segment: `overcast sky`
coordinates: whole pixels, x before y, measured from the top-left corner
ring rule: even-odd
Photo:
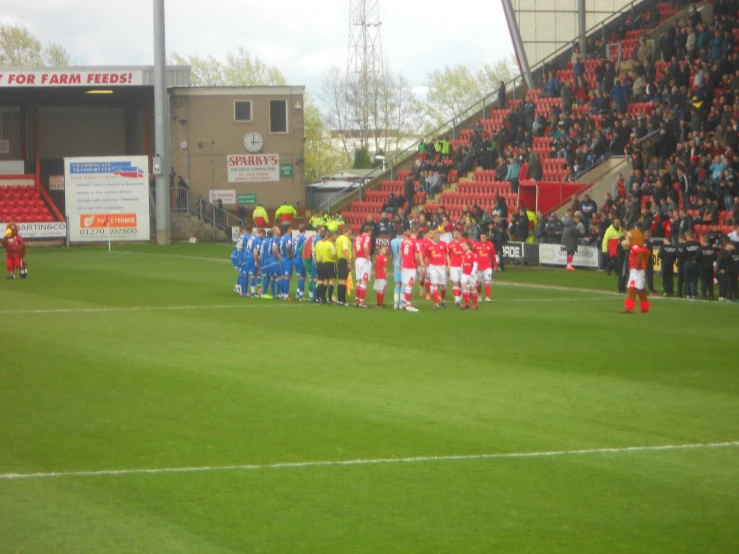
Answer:
[[[317,94],[321,73],[331,65],[346,66],[350,0],[278,0],[266,1],[244,0],[168,0],[165,5],[167,22],[167,51],[183,54],[211,55],[225,61],[226,54],[243,46],[269,64],[277,66],[286,76],[289,84],[306,86]],[[423,87],[427,73],[437,68],[462,63],[475,70],[485,63],[491,63],[512,53],[512,46],[499,0],[394,0],[379,0],[384,60],[394,70],[403,73],[414,87]],[[57,42],[66,48],[76,65],[141,65],[153,63],[152,0],[1,0],[0,22],[24,25],[43,42]]]

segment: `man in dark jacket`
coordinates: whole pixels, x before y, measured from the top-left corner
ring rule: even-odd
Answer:
[[[697,299],[698,266],[698,262],[700,257],[700,244],[694,240],[694,235],[692,230],[685,233],[685,242],[683,246],[684,274],[685,296],[689,299]]]
[[[709,242],[708,237],[705,235],[700,238],[700,253],[698,261],[698,274],[701,285],[701,295],[704,300],[714,300],[714,288],[713,284],[714,270],[714,262],[716,259],[716,252]]]
[[[410,214],[413,207],[413,200],[415,192],[415,188],[414,181],[412,175],[409,175],[406,180],[404,184],[404,197],[407,202],[407,206],[405,210],[405,215]]]
[[[567,218],[567,220],[564,224],[564,228],[562,232],[561,244],[565,247],[567,254],[567,264],[566,269],[569,271],[576,271],[572,263],[580,239],[586,236],[585,227],[582,222],[582,215],[580,211],[575,211],[572,219]]]
[[[508,228],[506,220],[499,215],[493,216],[494,232],[493,239],[495,244],[496,250],[499,254],[499,271],[504,271],[504,264],[503,247],[508,244],[509,239]]]
[[[674,265],[678,252],[678,247],[674,244],[664,240],[658,254],[661,261],[661,272],[663,287],[663,296],[668,297],[672,297],[674,293]]]
[[[498,109],[504,110],[506,106],[506,89],[504,81],[500,81],[498,92]]]
[[[529,162],[527,165],[526,174],[526,178],[531,180],[538,181],[542,179],[543,174],[543,170],[538,154],[532,153],[529,158]]]
[[[542,243],[547,243],[546,232],[546,225],[547,221],[544,215],[540,210],[536,212],[537,219],[537,223],[535,231],[535,237],[537,242]]]
[[[626,200],[625,226],[627,229],[631,229],[635,227],[637,223],[640,213],[640,205],[639,201],[635,198],[633,196],[629,195]]]
[[[523,207],[519,207],[516,214],[513,216],[512,227],[512,236],[518,241],[525,242],[528,236],[529,228],[529,220],[526,211]]]
[[[564,227],[561,220],[559,220],[553,211],[545,222],[545,242],[551,244],[560,244]]]

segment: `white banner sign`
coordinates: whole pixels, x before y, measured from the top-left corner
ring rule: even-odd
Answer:
[[[278,182],[280,178],[279,159],[279,154],[238,154],[227,156],[228,183],[237,183],[272,182]]]
[[[135,86],[143,84],[143,71],[130,71],[100,70],[96,71],[86,70],[76,70],[72,68],[63,70],[53,70],[39,69],[19,71],[12,67],[0,68],[0,87],[84,87],[107,86]]]
[[[69,218],[70,242],[94,242],[111,240],[116,241],[150,241],[149,189],[148,184],[148,160],[146,156],[127,156],[121,157],[65,158],[65,194],[66,214]]]
[[[546,265],[567,266],[567,253],[566,249],[563,245],[555,244],[539,244],[539,256],[540,264]],[[580,245],[575,253],[573,260],[573,265],[581,267],[597,269],[599,260],[598,249],[596,248]]]
[[[0,175],[24,175],[24,161],[0,161]],[[0,181],[0,186],[2,183]]]
[[[24,222],[22,223],[17,223],[19,230],[19,235],[25,239],[41,239],[62,238],[66,237],[67,230],[66,223],[62,222]]]
[[[235,205],[237,202],[237,196],[235,190],[209,190],[209,201],[214,204],[220,199],[224,205]]]

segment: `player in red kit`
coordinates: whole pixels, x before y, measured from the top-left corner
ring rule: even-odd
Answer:
[[[478,295],[481,295],[481,289],[483,281],[485,286],[485,302],[491,302],[491,285],[494,272],[494,268],[497,269],[496,251],[493,243],[489,241],[487,232],[484,229],[480,234],[480,241],[475,243],[474,250],[478,257],[478,280],[477,287]]]
[[[448,251],[450,259],[450,279],[452,283],[454,299],[456,305],[461,305],[461,293],[462,263],[462,257],[464,253],[462,246],[462,235],[460,231],[455,229],[453,232],[453,241],[448,244]]]
[[[25,276],[23,259],[26,253],[26,248],[25,243],[21,236],[17,234],[17,227],[8,227],[5,232],[5,235],[0,242],[6,253],[6,268],[8,272],[7,279],[15,279],[15,270],[21,270],[21,276]]]
[[[373,287],[376,292],[376,300],[378,308],[384,308],[384,296],[387,283],[387,259],[386,255],[387,251],[387,247],[380,247],[375,262],[375,278]]]
[[[355,301],[357,306],[365,306],[366,294],[367,285],[372,271],[371,256],[371,230],[368,226],[364,226],[362,234],[355,237],[353,246],[354,246],[356,283],[356,290]]]
[[[412,306],[412,289],[415,283],[418,257],[416,245],[416,241],[413,237],[417,235],[417,228],[413,228],[405,232],[405,237],[400,248],[400,262],[402,283],[404,288],[405,306],[405,310],[411,312],[419,312],[416,308]]]
[[[418,259],[417,276],[419,284],[419,295],[422,299],[425,296],[430,299],[429,293],[430,289],[427,283],[426,275],[427,273],[427,267],[426,252],[429,244],[428,235],[429,231],[427,229],[425,235],[420,232],[416,235],[416,251],[418,255]]]
[[[464,302],[461,309],[468,309],[471,295],[473,302],[473,309],[477,309],[477,284],[478,258],[477,254],[473,251],[468,241],[465,241],[461,244],[464,251],[462,258],[462,293]]]
[[[431,235],[430,246],[427,251],[428,266],[427,281],[430,281],[432,295],[433,295],[435,309],[439,309],[440,305],[445,308],[445,302],[447,278],[447,269],[449,265],[449,257],[446,243],[440,241],[440,233],[434,230]]]

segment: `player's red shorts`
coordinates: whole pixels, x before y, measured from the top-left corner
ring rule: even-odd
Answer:
[[[17,269],[21,269],[21,259],[19,255],[10,256],[6,255],[6,265],[7,271],[12,273]]]

